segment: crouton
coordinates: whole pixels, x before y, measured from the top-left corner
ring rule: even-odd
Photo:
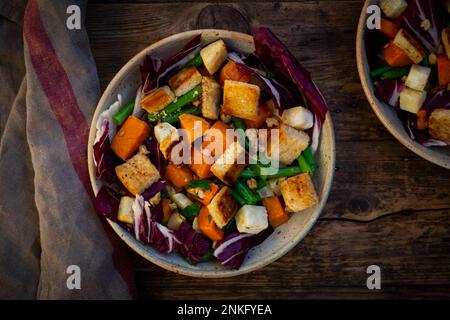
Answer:
[[[428,82],[431,72],[431,68],[426,67],[418,65],[413,65],[410,70],[407,78],[405,83],[407,87],[420,91],[424,90]]]
[[[180,140],[180,137],[176,128],[170,124],[166,122],[162,122],[154,127],[154,134],[159,144],[160,149],[163,155],[167,159],[169,159],[171,149],[174,144]]]
[[[282,124],[277,128],[279,129],[278,148],[270,143],[268,150],[269,154],[273,157],[272,152],[279,152],[279,161],[284,165],[288,165],[292,163],[301,153],[304,150],[308,147],[310,139],[308,135],[305,132],[297,130],[291,127],[284,124]],[[269,140],[272,141],[272,138]]]
[[[223,40],[220,39],[212,43],[205,47],[200,50],[200,55],[203,61],[203,63],[209,74],[212,75],[218,70],[225,60],[228,54],[226,46]]]
[[[311,207],[315,205],[320,202],[310,175],[307,173],[303,173],[292,177],[291,177],[281,182],[280,186],[280,190],[282,194],[286,207],[286,212],[297,212]]]
[[[136,195],[142,193],[155,182],[156,182],[160,179],[160,175],[157,169],[146,155],[142,153],[138,153],[123,164],[115,167],[115,171],[118,178],[124,186],[131,194]]]
[[[159,112],[175,100],[175,95],[168,86],[164,86],[155,90],[149,94],[144,97],[141,101],[141,107],[148,112],[151,113]]]
[[[260,94],[260,88],[255,85],[237,81],[230,80],[226,80],[224,85],[222,113],[223,113],[238,117],[243,119],[254,120],[258,117],[258,109]]]
[[[212,120],[217,120],[219,116],[219,107],[221,91],[221,87],[213,78],[209,77],[203,77],[202,82],[202,95],[201,99],[202,103],[202,117]]]
[[[445,52],[450,60],[450,27],[449,27],[442,29],[442,40],[445,51]]]
[[[133,224],[133,216],[134,216],[132,208],[134,201],[135,203],[135,198],[127,196],[123,196],[122,198],[121,196],[117,217],[117,219],[122,222],[129,224]]]
[[[427,93],[426,91],[420,91],[409,88],[406,88],[401,91],[400,96],[400,108],[403,110],[416,114],[422,106],[426,99]]]
[[[393,43],[401,49],[415,64],[419,64],[424,58],[426,53],[424,49],[420,43],[415,40],[412,36],[408,34],[405,30],[401,29],[397,34],[393,41]]]
[[[216,194],[210,203],[207,207],[214,222],[219,228],[223,228],[230,220],[234,215],[238,209],[238,205],[233,196],[230,188],[225,186]]]
[[[450,109],[444,109],[440,108],[434,110],[430,116],[429,121],[429,132],[431,137],[445,142],[450,143]]]
[[[408,7],[408,3],[404,0],[380,0],[379,5],[386,16],[390,18],[396,18],[400,16],[406,9]]]
[[[311,111],[303,107],[299,106],[300,107],[296,107],[284,110],[282,117],[282,122],[296,129],[301,130],[307,130],[313,127],[314,123],[314,117]]]
[[[169,79],[168,83],[170,87],[174,92],[177,97],[181,96],[185,94],[196,86],[200,84],[202,80],[202,76],[199,72],[195,67],[188,67],[181,70],[176,74]]]
[[[223,154],[218,158],[211,168],[211,172],[218,178],[225,183],[232,185],[237,179],[246,166],[247,156],[245,149],[241,146],[239,142],[234,142],[230,144]]]

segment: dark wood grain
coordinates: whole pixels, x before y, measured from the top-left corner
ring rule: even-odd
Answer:
[[[102,88],[105,88],[116,72],[134,55],[152,42],[177,32],[198,28],[223,28],[246,32],[257,26],[269,26],[282,40],[311,73],[329,104],[336,132],[337,146],[337,167],[331,195],[320,220],[307,237],[293,250],[278,261],[257,272],[235,278],[208,281],[176,275],[156,267],[130,251],[134,263],[139,291],[143,298],[287,298],[450,298],[450,171],[431,164],[413,154],[390,135],[375,116],[365,98],[357,74],[355,56],[355,32],[363,0],[294,1],[277,2],[267,1],[204,2],[125,1],[105,0],[91,2],[88,7],[87,24],[93,53],[97,63]],[[366,288],[366,267],[373,263],[382,267],[382,291],[374,292]]]

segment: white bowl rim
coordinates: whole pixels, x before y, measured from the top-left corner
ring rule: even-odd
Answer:
[[[450,157],[444,155],[428,147],[423,146],[410,138],[402,135],[398,129],[392,124],[379,107],[376,101],[376,96],[371,92],[370,87],[372,84],[371,80],[368,74],[368,68],[364,65],[367,58],[365,44],[364,40],[366,11],[372,0],[366,0],[361,13],[357,29],[356,46],[356,55],[359,77],[361,82],[367,99],[371,106],[371,107],[378,118],[389,132],[402,144],[416,154],[426,160],[437,165],[450,170]],[[405,130],[402,126],[401,130]]]
[[[113,229],[117,234],[128,246],[145,259],[160,267],[178,274],[194,277],[203,278],[224,278],[236,276],[252,272],[264,267],[279,259],[286,254],[294,247],[308,234],[320,215],[328,199],[334,177],[336,157],[335,134],[330,112],[328,112],[325,122],[322,126],[322,130],[327,130],[327,133],[330,138],[331,150],[331,156],[329,160],[329,167],[332,169],[325,175],[323,186],[323,196],[312,219],[306,223],[306,227],[292,237],[293,241],[288,241],[278,252],[274,253],[267,258],[247,266],[243,266],[238,270],[230,269],[204,270],[198,269],[187,269],[180,265],[159,260],[157,257],[153,257],[139,247],[146,247],[132,237],[128,236],[120,225],[108,219],[107,220]],[[237,38],[242,38],[249,42],[253,42],[253,36],[238,32],[219,29],[197,29],[178,33],[169,36],[155,42],[143,49],[128,61],[114,76],[104,91],[96,107],[90,127],[88,149],[88,166],[91,185],[95,195],[99,190],[96,183],[97,181],[93,163],[93,154],[92,145],[96,134],[95,121],[98,117],[100,113],[100,108],[104,103],[113,87],[115,86],[117,81],[128,72],[129,67],[137,60],[141,61],[149,51],[172,41],[181,36],[193,36],[205,33],[230,34]]]

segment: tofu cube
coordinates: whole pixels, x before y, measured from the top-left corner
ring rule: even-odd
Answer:
[[[166,122],[162,122],[154,127],[154,134],[159,144],[160,149],[164,157],[168,159],[170,156],[171,147],[180,140],[180,136],[178,132],[177,128]]]
[[[256,120],[258,116],[259,112],[258,108],[260,95],[260,88],[257,86],[252,84],[230,80],[225,80],[224,87],[222,112],[226,114],[249,120]]]
[[[137,153],[136,155],[129,159],[123,164],[116,167],[115,171],[118,178],[127,190],[133,195],[137,195],[142,193],[155,182],[156,182],[160,179],[160,175],[157,169],[146,155],[142,153]]]
[[[416,64],[419,64],[424,58],[426,53],[424,49],[421,44],[408,34],[405,30],[401,29],[397,34],[393,41],[394,44],[404,51],[407,56]]]
[[[442,40],[445,51],[445,52],[450,60],[450,27],[449,27],[442,29]]]
[[[387,17],[392,18],[396,18],[400,16],[406,9],[408,7],[408,3],[404,0],[380,0],[379,5],[382,10]]]
[[[182,223],[187,219],[176,211],[175,213],[171,214],[168,221],[167,226],[170,229],[177,231]]]
[[[282,194],[286,207],[286,211],[291,213],[296,212],[312,207],[318,203],[319,199],[314,186],[311,176],[307,173],[303,173],[296,176],[287,179],[280,183],[280,190]]]
[[[282,117],[282,121],[287,125],[300,130],[307,130],[313,127],[314,123],[314,117],[311,111],[303,107],[299,106],[300,107],[296,107],[284,110]]]
[[[230,220],[234,215],[238,209],[238,205],[231,193],[231,189],[225,186],[215,195],[211,202],[207,205],[207,209],[208,209],[212,218],[215,223],[219,228],[223,228]]]
[[[400,94],[400,108],[403,110],[416,114],[422,106],[426,99],[427,95],[426,91],[420,91],[409,88],[405,88]]]
[[[274,152],[278,152],[279,160],[283,165],[288,165],[292,163],[301,153],[304,150],[308,147],[310,139],[308,134],[302,131],[300,131],[284,124],[281,124],[278,128],[279,132],[278,141],[278,146],[270,144],[268,152],[272,158]],[[272,141],[272,138],[269,140]]]
[[[202,76],[198,70],[194,67],[188,67],[181,70],[176,74],[169,79],[168,83],[170,87],[174,92],[177,97],[182,96],[201,83],[202,79]]]
[[[219,107],[221,95],[221,87],[213,78],[209,77],[202,77],[202,95],[201,99],[202,103],[201,105],[202,111],[202,117],[212,120],[217,120],[219,117]]]
[[[434,110],[430,116],[429,121],[429,132],[431,137],[445,142],[450,143],[450,109],[444,109],[440,108]]]
[[[268,216],[266,208],[263,206],[245,205],[237,211],[235,219],[237,228],[239,232],[244,233],[257,234],[268,227]]]
[[[120,202],[118,211],[118,215],[117,217],[119,221],[129,224],[133,224],[133,218],[134,214],[132,208],[135,198],[127,196],[122,196]]]
[[[223,40],[220,39],[212,43],[205,47],[200,50],[200,55],[203,61],[203,63],[209,74],[212,75],[217,71],[224,62],[228,54],[226,46]]]
[[[158,112],[162,110],[167,106],[172,103],[175,99],[175,95],[168,86],[164,86],[153,91],[142,99],[140,104],[141,104],[142,109],[146,110],[147,112],[152,113]]]
[[[413,65],[411,68],[405,83],[407,87],[420,91],[424,90],[428,82],[431,72],[431,68],[426,67],[418,65]]]
[[[245,150],[238,141],[236,141],[229,145],[223,154],[218,157],[216,161],[211,168],[211,172],[218,178],[225,183],[230,185],[234,183],[237,179],[246,166],[247,159],[247,155]]]

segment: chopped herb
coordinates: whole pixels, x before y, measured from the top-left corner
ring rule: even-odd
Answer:
[[[180,214],[185,217],[188,218],[197,216],[199,212],[201,207],[199,204],[195,203],[195,204],[190,205],[180,211]]]
[[[189,185],[186,186],[186,189],[189,189],[200,188],[204,190],[210,190],[211,188],[211,181],[207,180],[208,179],[205,179],[201,180],[196,180],[192,181]]]

